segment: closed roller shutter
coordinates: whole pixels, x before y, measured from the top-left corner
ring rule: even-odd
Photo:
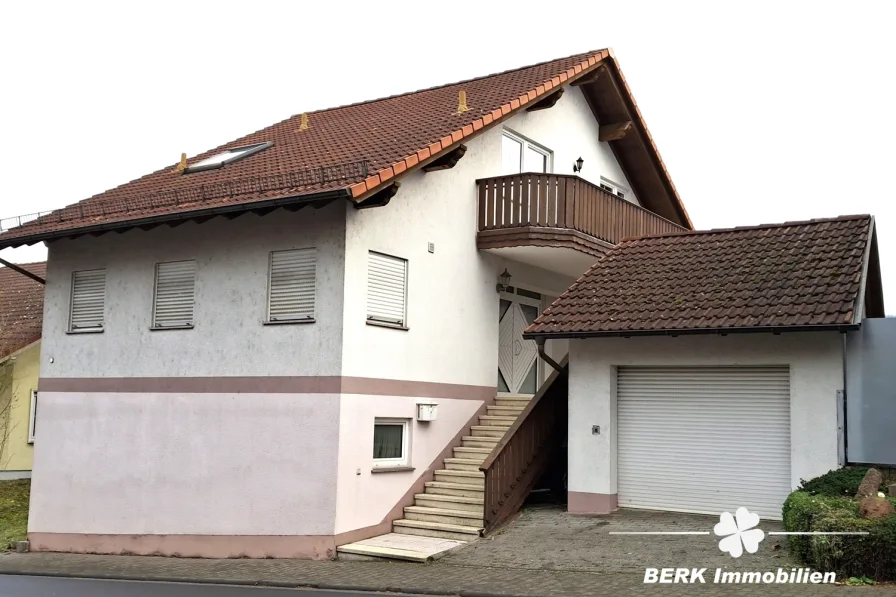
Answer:
[[[310,320],[314,318],[315,303],[316,250],[311,248],[297,250],[277,251],[271,253],[269,278],[270,282],[269,293],[269,305],[268,322],[282,321]]]
[[[104,323],[104,306],[106,279],[106,270],[92,270],[90,271],[78,271],[73,273],[70,319],[70,331],[87,330],[102,330]]]
[[[781,507],[790,491],[790,390],[789,367],[619,367],[617,382],[618,440],[618,501],[620,506],[715,514],[743,506],[765,518],[781,519]]]
[[[181,327],[187,327],[193,325],[195,283],[196,279],[196,261],[183,261],[179,262],[158,263],[156,267],[156,272],[153,325],[158,328]]]
[[[406,294],[407,260],[369,251],[368,272],[367,316],[368,320],[406,326]]]

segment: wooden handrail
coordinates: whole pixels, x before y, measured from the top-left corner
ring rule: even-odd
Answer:
[[[585,180],[573,175],[534,173],[522,173],[511,175],[478,179],[478,227],[480,231],[524,227],[544,227],[576,230],[615,245],[624,238],[687,230],[642,207],[620,198]]]
[[[486,533],[517,511],[546,467],[561,442],[558,431],[565,427],[568,391],[568,358],[561,362],[562,372],[554,371],[529,402],[480,467],[485,477],[484,506],[484,524]]]

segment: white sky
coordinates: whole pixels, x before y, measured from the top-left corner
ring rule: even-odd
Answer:
[[[658,2],[572,0],[565,2],[307,2],[240,1],[50,2],[33,1],[0,3],[0,81],[0,218],[58,208],[178,161],[181,151],[191,156],[294,114],[450,82],[593,49],[612,47],[687,209],[698,229],[864,213],[876,215],[886,297],[896,297],[896,247],[892,181],[896,110],[891,44],[896,2]],[[21,262],[45,259],[44,246],[0,250],[0,258]]]

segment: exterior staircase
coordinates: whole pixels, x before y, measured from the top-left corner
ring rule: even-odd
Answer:
[[[452,457],[444,458],[443,468],[434,472],[434,480],[425,483],[424,493],[415,494],[415,505],[404,507],[404,518],[393,521],[393,534],[412,535],[466,542],[480,537],[484,527],[484,474],[479,468],[527,405],[531,396],[498,396],[494,406],[488,406],[486,414],[479,417],[479,424],[470,427],[469,434],[462,437],[462,445],[453,449]],[[377,548],[366,548],[362,545],[351,544],[338,547],[337,552],[366,556],[397,557],[393,554],[377,552]]]

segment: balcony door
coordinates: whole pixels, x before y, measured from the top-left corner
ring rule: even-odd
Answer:
[[[524,172],[549,173],[552,168],[551,160],[552,156],[550,150],[508,131],[504,131],[502,139],[502,175],[518,174]]]
[[[525,394],[530,395],[535,393],[541,381],[536,342],[522,338],[523,331],[537,318],[541,308],[541,296],[537,293],[517,288],[511,288],[506,292],[501,294],[499,314],[499,350],[498,373],[498,392],[502,394]]]

